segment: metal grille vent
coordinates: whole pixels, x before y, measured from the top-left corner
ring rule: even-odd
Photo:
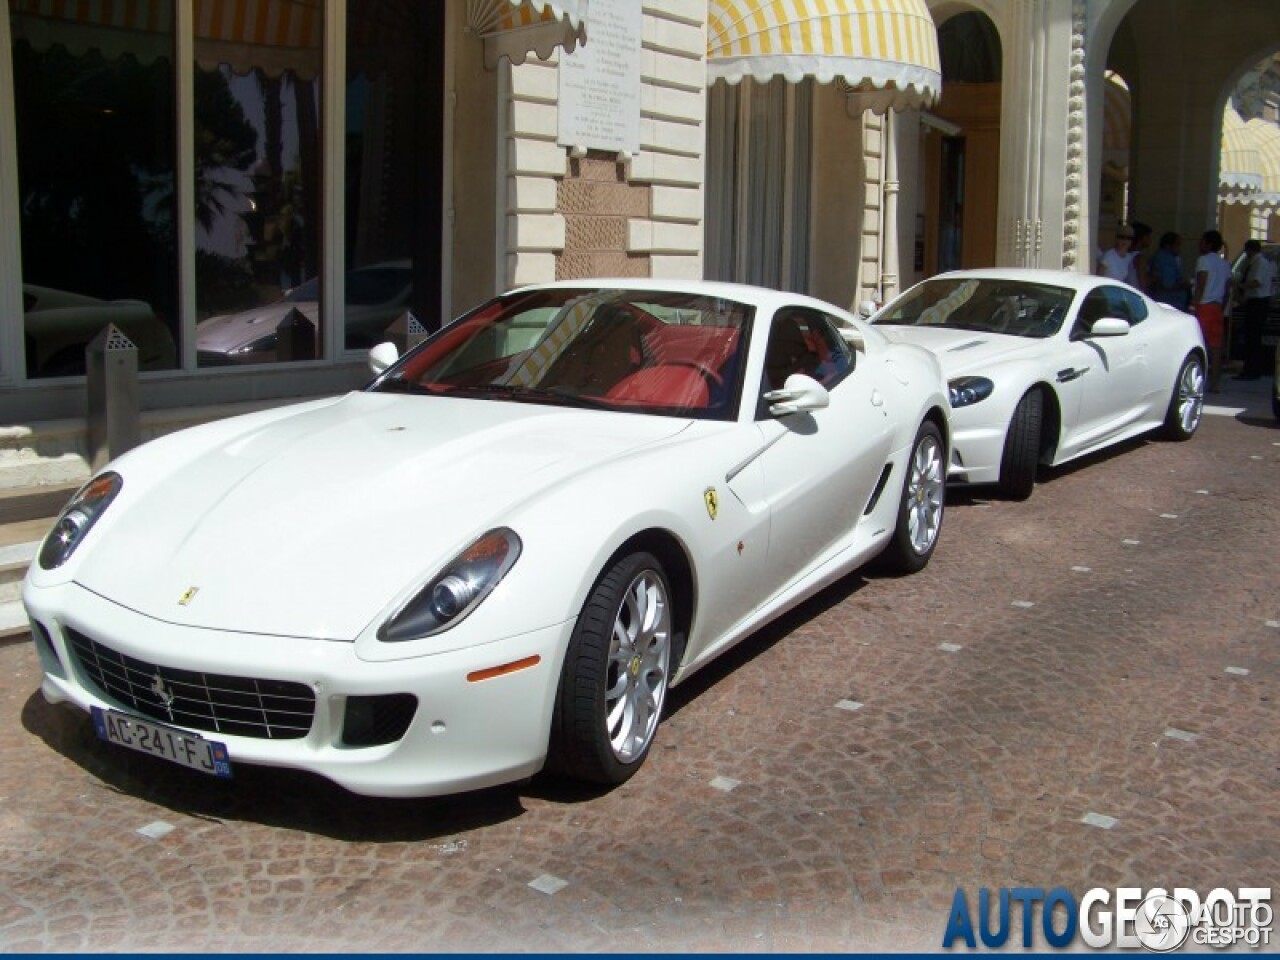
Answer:
[[[310,731],[315,710],[315,695],[311,688],[301,683],[220,675],[167,667],[126,656],[76,631],[66,629],[79,670],[103,696],[144,717],[200,731],[269,740],[300,739]]]
[[[135,346],[124,333],[112,325],[108,332],[108,336],[104,348],[106,352],[130,350],[136,350]]]

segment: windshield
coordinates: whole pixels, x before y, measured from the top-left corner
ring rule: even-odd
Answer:
[[[914,287],[874,319],[875,325],[928,326],[995,333],[1032,338],[1048,338],[1060,329],[1074,295],[1071,289],[1045,284],[997,278],[957,277],[928,280]]]
[[[392,366],[369,388],[374,391],[473,397],[503,401],[542,403],[711,419],[733,419],[738,408],[745,356],[754,308],[738,302],[689,293],[635,290],[546,289],[500,296],[448,326]]]

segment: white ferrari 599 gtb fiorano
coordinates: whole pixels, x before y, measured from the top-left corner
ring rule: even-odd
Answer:
[[[619,280],[563,283],[516,290],[478,307],[399,359],[386,343],[370,352],[377,377],[365,390],[199,426],[131,450],[98,474],[68,504],[32,566],[23,590],[49,699],[83,708],[104,740],[221,777],[245,763],[304,769],[364,795],[409,796],[447,793],[521,779],[545,767],[591,782],[621,783],[639,767],[652,744],[668,687],[808,596],[876,556],[903,572],[925,566],[940,533],[949,436],[947,388],[936,358],[920,347],[897,343],[833,306],[804,297],[734,285]]]

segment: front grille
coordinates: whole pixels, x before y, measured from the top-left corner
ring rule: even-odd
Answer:
[[[301,683],[204,673],[156,665],[120,653],[76,631],[66,629],[79,670],[103,696],[112,699],[133,712],[156,720],[206,732],[269,740],[298,739],[309,733],[315,709],[315,695],[311,688]]]

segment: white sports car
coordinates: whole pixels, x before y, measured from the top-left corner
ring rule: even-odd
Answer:
[[[1170,439],[1187,440],[1196,432],[1202,413],[1207,353],[1197,320],[1190,315],[1150,299],[1132,287],[1099,277],[1056,271],[1003,269],[950,272],[919,283],[872,317],[875,328],[894,341],[922,345],[938,355],[949,382],[953,430],[949,478],[974,483],[995,483],[1009,498],[1024,499],[1032,493],[1039,464],[1057,465],[1159,427]]]
[[[771,619],[875,556],[904,572],[925,566],[940,534],[949,428],[946,384],[930,352],[889,339],[835,307],[804,297],[733,285],[619,280],[528,287],[496,298],[450,325],[400,360],[388,343],[370,352],[378,377],[364,391],[205,425],[149,443],[118,459],[74,496],[44,544],[23,588],[49,699],[89,710],[103,740],[225,777],[240,763],[309,769],[361,794],[403,796],[445,793],[521,779],[548,765],[564,775],[604,783],[622,782],[641,764],[652,742],[668,688]]]

